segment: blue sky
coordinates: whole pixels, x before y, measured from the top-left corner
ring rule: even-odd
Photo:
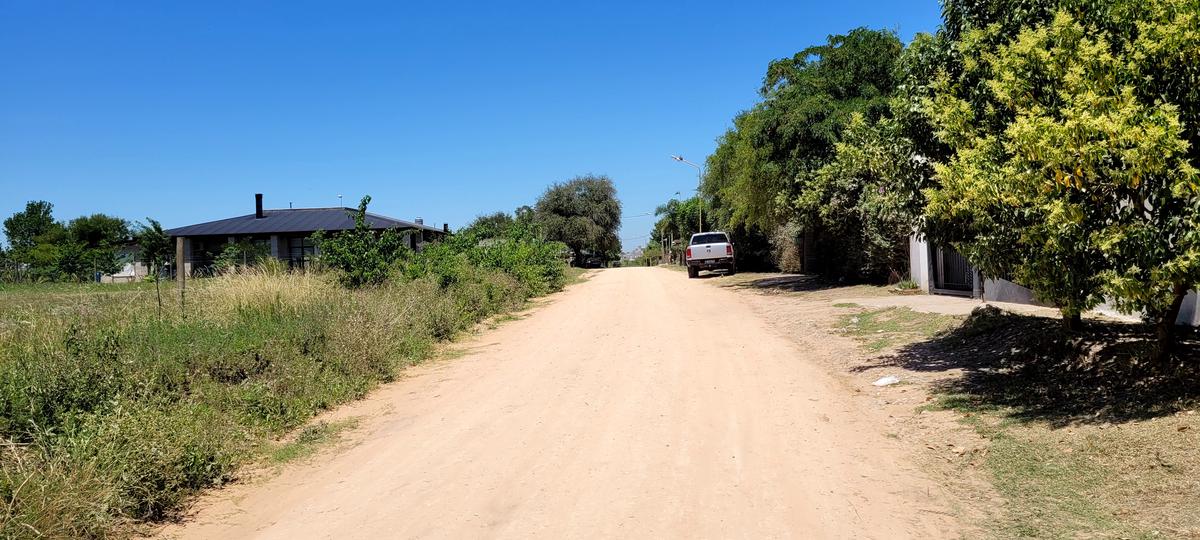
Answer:
[[[935,0],[894,1],[882,0],[660,3],[623,2],[478,4],[455,2],[168,2],[0,0],[0,217],[22,209],[26,200],[49,199],[59,220],[99,211],[139,221],[148,215],[173,226],[251,213],[254,192],[264,192],[267,207],[335,206],[341,193],[348,207],[370,193],[373,212],[459,227],[477,215],[532,203],[549,184],[587,173],[610,175],[627,211],[622,234],[627,249],[643,243],[653,219],[644,215],[676,192],[695,188],[695,170],[668,159],[674,152],[700,163],[737,112],[752,105],[767,62],[858,26],[893,29],[904,39],[937,28],[940,7]]]

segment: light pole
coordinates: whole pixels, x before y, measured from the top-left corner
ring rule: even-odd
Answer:
[[[702,193],[700,189],[702,184],[702,167],[687,160],[680,155],[671,155],[671,158],[676,161],[684,163],[697,169],[698,173],[697,195],[699,207],[699,223],[698,232],[703,232],[703,202]]]

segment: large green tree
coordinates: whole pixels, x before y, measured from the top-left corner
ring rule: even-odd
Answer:
[[[1041,2],[1049,10],[1029,9],[1023,25],[1013,14],[986,13],[998,20],[985,24],[959,23],[954,49],[959,60],[941,73],[926,104],[939,138],[953,150],[949,158],[938,167],[937,185],[929,191],[927,226],[936,236],[956,243],[986,274],[1014,278],[1061,308],[1070,328],[1078,324],[1079,314],[1107,297],[1129,311],[1140,311],[1159,324],[1159,354],[1169,353],[1174,337],[1174,323],[1183,295],[1200,281],[1200,251],[1196,147],[1198,143],[1196,91],[1197,63],[1186,60],[1200,57],[1199,4],[1194,0],[1114,0],[1087,2]]]
[[[572,252],[577,265],[581,262],[584,251],[607,260],[614,260],[620,257],[621,245],[617,232],[621,223],[621,206],[611,179],[605,176],[586,175],[553,185],[546,190],[535,205],[536,220],[548,240],[563,242]]]
[[[45,201],[29,201],[24,210],[16,213],[4,220],[3,224],[6,237],[11,250],[19,254],[25,251],[33,249],[37,243],[37,238],[52,232],[56,229],[61,227],[54,219],[52,215],[53,204]]]
[[[844,35],[831,35],[825,44],[804,49],[792,56],[769,63],[760,93],[764,101],[735,117],[733,128],[718,140],[718,148],[709,159],[703,192],[728,208],[729,226],[747,225],[769,232],[785,222],[797,223],[813,232],[829,231],[815,236],[829,241],[837,238],[835,231],[859,231],[853,223],[860,212],[832,214],[821,210],[832,195],[829,173],[821,171],[835,160],[839,144],[853,118],[871,124],[888,115],[896,88],[895,66],[905,48],[893,32],[858,28]],[[828,241],[822,251],[825,271],[859,275],[862,264],[846,263],[847,259],[858,260],[860,252],[851,253]]]
[[[71,220],[66,227],[66,242],[61,246],[64,254],[78,253],[78,260],[74,268],[63,268],[64,273],[81,278],[89,278],[95,272],[108,274],[119,270],[123,262],[118,253],[118,249],[131,241],[131,231],[127,221],[117,217],[98,213]]]
[[[905,273],[909,262],[908,239],[916,227],[924,201],[911,195],[925,184],[931,171],[927,161],[917,154],[911,140],[902,135],[900,125],[892,118],[882,118],[872,124],[861,115],[855,115],[849,123],[831,161],[819,170],[803,198],[803,206],[812,213],[826,235],[826,249],[837,251],[842,267],[833,270],[842,275],[877,279],[887,277],[898,279]]]

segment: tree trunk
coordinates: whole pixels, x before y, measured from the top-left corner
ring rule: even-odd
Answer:
[[[1181,284],[1176,284],[1173,292],[1174,297],[1169,307],[1160,317],[1156,324],[1156,346],[1152,358],[1155,362],[1161,362],[1170,357],[1174,350],[1176,335],[1176,323],[1181,307],[1183,299],[1186,297],[1188,290],[1186,286]]]
[[[1062,312],[1063,329],[1068,332],[1077,332],[1082,330],[1083,326],[1081,312],[1075,311],[1068,312],[1065,308]]]

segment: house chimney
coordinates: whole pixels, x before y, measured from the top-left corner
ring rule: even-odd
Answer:
[[[263,206],[263,194],[257,193],[255,196],[255,208],[256,206],[255,217],[257,219],[261,219],[264,217]]]
[[[415,219],[415,223],[418,225],[423,225],[423,218],[419,217],[418,217],[416,218]]]
[[[443,232],[447,233],[451,232],[450,231],[448,223],[444,223],[443,226]]]

